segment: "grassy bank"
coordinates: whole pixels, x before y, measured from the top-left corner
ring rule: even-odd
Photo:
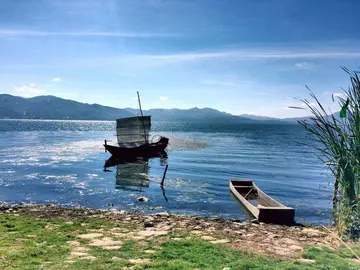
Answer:
[[[334,249],[322,245],[314,246],[306,246],[295,256],[273,256],[259,255],[255,252],[248,253],[237,248],[241,245],[234,245],[237,239],[225,239],[217,233],[203,235],[199,229],[195,234],[189,227],[176,230],[163,227],[161,230],[156,227],[156,218],[145,221],[146,229],[142,220],[121,218],[116,220],[95,217],[87,218],[82,215],[68,219],[51,215],[46,215],[44,211],[36,216],[31,209],[27,214],[26,211],[0,212],[0,269],[168,269],[360,269],[360,263],[354,261],[354,257],[349,250],[341,247]],[[354,244],[353,249],[360,254],[360,248]],[[243,240],[244,245],[249,245],[251,241]],[[254,226],[253,230],[259,230],[262,228]],[[253,241],[252,246],[261,245]]]

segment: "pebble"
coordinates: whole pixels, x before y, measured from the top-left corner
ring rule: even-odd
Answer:
[[[145,228],[154,227],[154,223],[151,221],[146,221],[145,220],[144,225]]]
[[[170,214],[166,212],[160,212],[155,215],[159,216],[169,216]]]
[[[258,226],[260,224],[258,220],[256,219],[254,219],[249,222],[254,226]]]

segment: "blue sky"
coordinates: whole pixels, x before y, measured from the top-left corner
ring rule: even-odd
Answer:
[[[150,0],[0,0],[0,92],[28,97],[40,95],[54,95],[83,102],[119,107],[136,107],[136,91],[140,91],[144,108],[174,108],[209,107],[235,114],[253,114],[278,117],[289,117],[305,115],[306,111],[288,109],[288,106],[298,106],[300,102],[293,98],[305,98],[309,96],[305,86],[309,86],[329,108],[336,111],[337,105],[331,101],[331,94],[341,94],[341,87],[346,88],[349,84],[348,76],[341,69],[341,65],[357,71],[360,67],[360,15],[360,1],[352,0]]]

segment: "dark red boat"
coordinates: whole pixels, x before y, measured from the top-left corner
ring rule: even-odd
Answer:
[[[140,98],[138,92],[138,98],[141,116],[122,118],[116,120],[117,145],[112,145],[108,144],[106,140],[104,145],[105,149],[113,155],[118,157],[127,159],[131,158],[144,157],[151,157],[156,156],[162,153],[168,145],[169,139],[163,136],[156,136],[149,143],[149,134],[151,126],[151,116],[143,116],[143,111],[142,113]],[[153,140],[157,137],[159,140]]]
[[[159,141],[155,143],[145,143],[139,146],[135,147],[122,147],[118,146],[110,145],[105,141],[104,148],[113,155],[115,156],[127,158],[146,157],[154,157],[158,156],[162,153],[163,153],[168,144],[169,139],[165,137],[161,136]]]

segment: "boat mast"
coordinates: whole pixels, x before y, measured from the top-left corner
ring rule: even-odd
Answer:
[[[137,90],[138,101],[141,114],[142,118],[143,116],[143,114],[141,104],[139,93]]]
[[[141,112],[143,127],[144,132],[144,136],[145,142],[147,142],[147,138],[146,133],[144,120],[143,115],[141,104],[140,95],[139,97],[139,92],[137,91],[138,100],[140,112]]]

